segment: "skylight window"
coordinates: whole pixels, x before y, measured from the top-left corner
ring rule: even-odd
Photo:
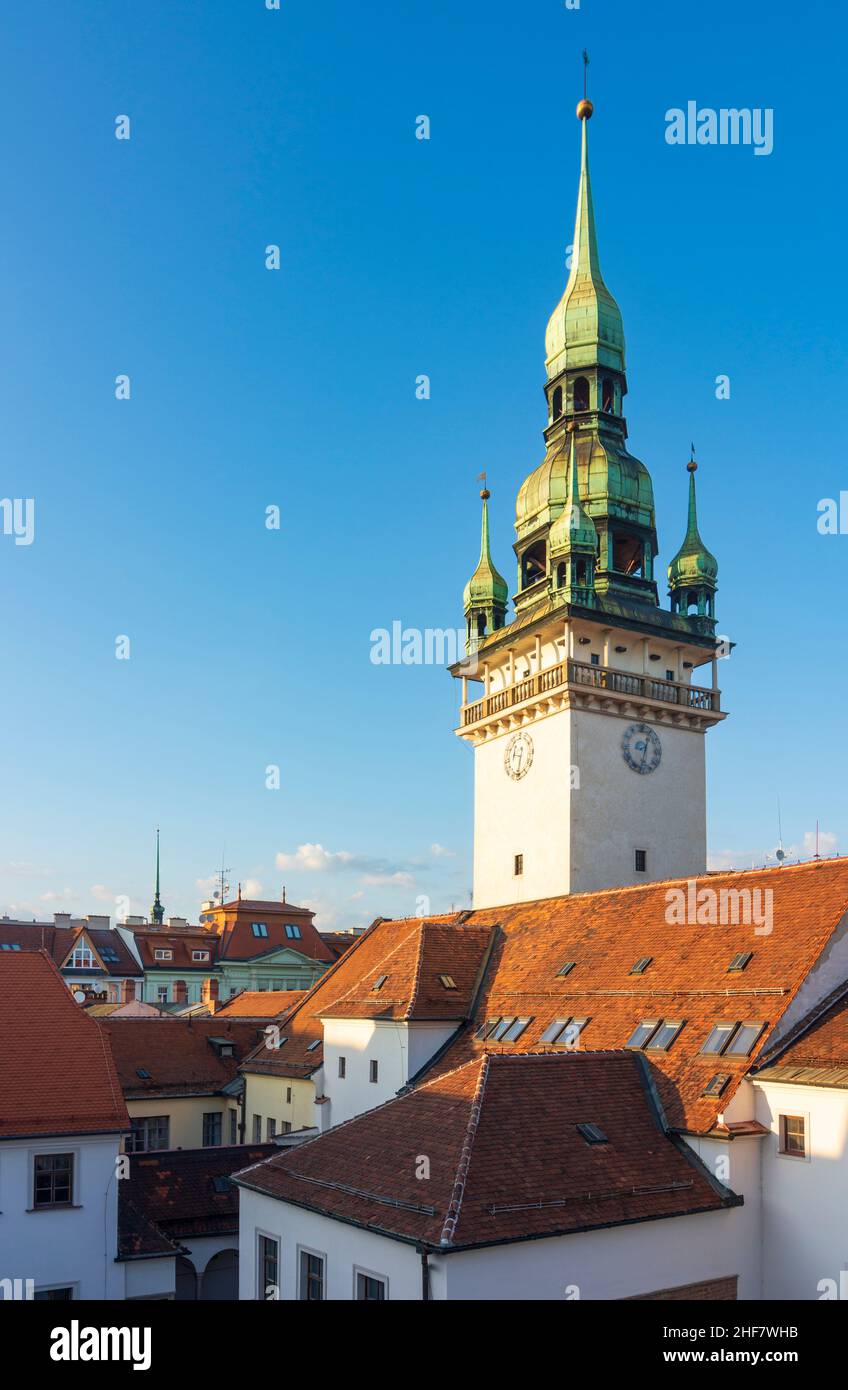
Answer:
[[[231,1188],[231,1178],[227,1175],[218,1175],[213,1178],[213,1187],[215,1192],[221,1194],[225,1194],[229,1192]]]
[[[719,1055],[724,1052],[729,1041],[736,1029],[736,1023],[719,1023],[714,1025],[701,1049],[701,1054],[712,1055]]]
[[[497,1018],[487,1020],[482,1024],[475,1035],[477,1039],[482,1040],[488,1039],[493,1033],[499,1022]]]
[[[576,962],[572,961],[567,961],[557,971],[557,977],[565,977],[574,969]]]
[[[629,974],[634,975],[639,975],[643,974],[651,963],[653,958],[648,956],[638,959],[632,967]]]
[[[716,1073],[711,1079],[701,1094],[705,1097],[715,1097],[720,1096],[726,1087],[730,1079],[730,1074],[726,1073]]]
[[[608,1138],[597,1124],[581,1122],[576,1125],[578,1131],[584,1139],[589,1145],[608,1143]]]
[[[647,1050],[667,1051],[683,1026],[683,1020],[673,1021],[663,1020],[649,1041],[646,1045]]]
[[[2,943],[2,949],[8,951],[18,951],[22,948],[19,943]]]
[[[150,1079],[151,1075],[147,1069],[143,1068],[137,1068],[136,1075],[141,1079]]]
[[[299,926],[295,924],[285,924],[284,928],[287,938],[292,939],[301,939],[301,931]]]
[[[389,975],[384,974],[377,977],[372,987],[372,992],[379,992],[385,983]]]
[[[451,975],[441,974],[438,978],[443,987],[448,990],[456,990],[457,986],[455,981]]]
[[[753,1049],[765,1026],[764,1022],[742,1022],[733,1036],[726,1050],[727,1055],[748,1056]]]
[[[255,938],[268,938],[268,931],[267,924],[259,922],[251,923],[251,930]]]
[[[736,954],[731,961],[728,967],[728,972],[740,972],[744,970],[752,958],[753,952],[741,952]]]
[[[530,1022],[530,1017],[516,1018],[502,1035],[500,1040],[504,1042],[514,1042],[519,1038]]]
[[[321,1039],[316,1039],[308,1044],[306,1051],[310,1053],[316,1050],[320,1045]]]
[[[508,1018],[502,1018],[498,1020],[493,1031],[489,1036],[493,1041],[501,1041],[508,1030],[516,1021],[513,1016]]]
[[[638,1025],[629,1039],[626,1045],[629,1048],[639,1049],[644,1048],[649,1039],[651,1038],[658,1027],[660,1021],[655,1019],[644,1021]]]
[[[554,1045],[569,1047],[575,1047],[578,1043],[581,1032],[588,1022],[588,1018],[555,1019],[542,1034],[540,1041]]]

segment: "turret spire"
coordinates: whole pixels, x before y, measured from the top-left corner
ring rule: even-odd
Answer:
[[[507,584],[493,564],[490,551],[488,511],[489,489],[484,486],[480,493],[482,505],[481,543],[478,564],[464,591],[464,610],[467,627],[467,648],[469,652],[479,644],[480,638],[504,626],[508,594]],[[485,482],[485,473],[480,477]]]
[[[160,847],[159,843],[160,835],[159,828],[157,825],[156,834],[156,861],[155,892],[154,901],[150,913],[150,919],[152,924],[161,925],[164,919],[164,909],[161,903],[160,896]]]
[[[695,451],[693,443],[687,468],[689,475],[689,486],[687,528],[683,543],[668,567],[669,589],[672,611],[687,613],[694,608],[698,616],[714,619],[714,597],[717,587],[718,564],[714,556],[709,552],[700,536],[698,526],[695,475],[698,466],[694,456]]]

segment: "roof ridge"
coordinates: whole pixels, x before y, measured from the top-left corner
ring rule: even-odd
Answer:
[[[382,956],[377,966],[373,967],[373,970],[384,970],[394,955],[405,945],[416,930],[421,928],[422,923],[427,919],[419,918],[410,920],[410,928],[400,939],[394,943],[389,951]],[[359,988],[364,981],[360,979],[355,982],[342,994],[336,997],[336,1004],[349,998],[353,990]],[[339,960],[344,960],[351,952],[346,952]],[[395,926],[399,925],[396,921]]]
[[[417,956],[414,979],[407,1008],[402,1018],[407,1021],[412,1019],[420,987],[423,956],[423,948],[425,933],[425,920],[423,917],[420,921]]]
[[[452,1243],[461,1212],[462,1202],[465,1192],[474,1141],[477,1135],[481,1111],[490,1064],[490,1054],[484,1053],[474,1097],[472,1103],[453,1190],[440,1237],[440,1245],[444,1247]]]

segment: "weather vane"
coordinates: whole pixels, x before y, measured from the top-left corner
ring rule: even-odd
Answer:
[[[587,99],[588,95],[587,86],[588,88],[588,68],[590,60],[587,50],[585,48],[582,54],[584,66],[584,99]]]

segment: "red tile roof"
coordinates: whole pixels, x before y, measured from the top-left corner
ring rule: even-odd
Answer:
[[[63,928],[44,923],[0,923],[0,955],[11,954],[1,949],[3,945],[19,945],[24,950],[44,949],[61,969],[75,945],[84,938],[88,939],[97,954],[105,950],[118,956],[116,961],[102,960],[103,977],[140,977],[144,973],[118,931],[107,928]],[[81,978],[97,978],[99,967],[92,968],[79,967]]]
[[[64,1135],[123,1131],[129,1129],[129,1120],[104,1026],[88,1016],[74,1001],[66,983],[46,951],[0,952],[0,1139],[21,1136]]]
[[[765,1080],[779,1068],[830,1069],[837,1071],[848,1068],[848,982],[846,980],[791,1030],[787,1037],[765,1060],[765,1066],[759,1074]]]
[[[226,1146],[194,1150],[180,1150],[134,1155],[131,1159],[129,1176],[119,1184],[119,1258],[128,1259],[157,1254],[178,1253],[180,1241],[209,1235],[235,1235],[238,1230],[238,1189],[219,1182],[224,1191],[216,1190],[216,1179],[228,1178],[247,1163],[260,1162],[276,1151],[273,1144],[260,1145]]]
[[[167,928],[157,929],[141,929],[135,928],[134,937],[145,971],[192,972],[209,973],[218,962],[219,940],[215,932],[196,928],[192,930],[171,931]],[[196,950],[209,952],[209,961],[193,961],[192,952]],[[155,958],[155,950],[166,950],[171,952],[171,959],[163,961]]]
[[[245,1070],[298,1079],[309,1077],[322,1065],[323,1047],[322,1017],[346,1017],[408,1021],[438,1020],[458,1022],[467,1017],[493,941],[492,927],[470,928],[457,924],[456,917],[432,919],[378,920],[341,956],[304,997],[280,1030],[287,1041],[275,1049],[262,1043],[246,1063]],[[439,978],[443,974],[449,976],[457,988],[446,988]],[[387,977],[378,991],[374,987],[382,974]]]
[[[669,1135],[651,1097],[644,1059],[632,1053],[480,1056],[387,1103],[238,1175],[239,1184],[318,1212],[443,1251],[716,1210],[741,1200],[717,1183],[685,1144]],[[584,1122],[598,1126],[608,1142],[588,1143],[576,1126]],[[429,1179],[419,1179],[422,1153],[429,1159]]]
[[[531,1019],[517,1046],[524,1051],[542,1048],[541,1036],[554,1018],[589,1018],[580,1038],[581,1051],[624,1047],[638,1023],[651,1018],[685,1022],[668,1051],[647,1052],[671,1124],[683,1130],[704,1133],[711,1129],[848,910],[848,858],[782,868],[708,876],[697,880],[697,890],[770,890],[773,895],[773,931],[757,936],[753,926],[668,922],[666,917],[669,891],[688,891],[688,880],[609,890],[472,913],[467,925],[496,920],[501,929],[471,1027],[465,1029],[438,1064],[447,1069],[484,1050],[516,1051],[516,1044],[493,1044],[475,1039],[474,1032],[487,1018],[525,1016]],[[707,1056],[699,1052],[715,1021],[765,1023],[766,1027],[749,1057]],[[717,1072],[727,1072],[732,1079],[717,1099],[702,1096],[705,1086]],[[734,955],[750,951],[753,955],[742,972],[728,971]],[[640,956],[652,958],[643,975],[629,973]],[[564,977],[557,973],[568,961],[575,965]]]
[[[303,990],[250,991],[245,990],[233,996],[217,1009],[215,1017],[237,1017],[266,1020],[282,1017],[297,1005],[306,995],[307,991]]]
[[[255,1046],[262,1032],[253,1023],[205,1017],[190,1019],[176,1018],[109,1018],[101,1021],[101,1027],[108,1033],[121,1087],[128,1100],[148,1096],[174,1096],[198,1094],[217,1094],[236,1077],[239,1063]],[[233,1057],[221,1056],[212,1040],[220,1038],[233,1045]],[[139,1069],[149,1073],[149,1077],[138,1077]]]
[[[242,901],[237,915],[226,912],[226,923],[220,937],[220,960],[251,960],[284,948],[303,957],[320,962],[332,962],[337,957],[324,942],[312,922],[312,914],[302,909],[293,910],[279,903],[273,905],[275,912],[270,912],[268,904],[254,904]],[[253,934],[252,923],[260,912],[267,931],[267,937],[257,937]],[[284,930],[287,923],[295,924],[302,935],[296,939],[290,939]]]

